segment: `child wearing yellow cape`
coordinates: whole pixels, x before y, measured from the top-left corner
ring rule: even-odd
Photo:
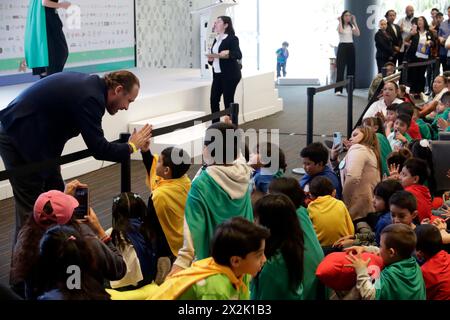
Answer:
[[[264,227],[256,225],[243,217],[235,217],[218,226],[212,244],[212,257],[196,262],[189,268],[177,273],[169,278],[159,287],[154,284],[131,292],[119,292],[112,290],[107,290],[113,300],[137,299],[158,300],[249,300],[249,291],[245,279],[246,275],[255,276],[261,269],[266,260],[264,253],[265,241],[270,235],[270,231]]]
[[[146,183],[151,192],[148,204],[149,216],[152,220],[157,238],[158,248],[158,256],[162,257],[166,256],[174,260],[183,244],[183,232],[184,214],[186,201],[191,185],[191,181],[186,173],[190,167],[191,160],[189,155],[185,150],[173,147],[166,148],[162,151],[160,156],[154,155],[150,152],[150,144],[142,150],[143,161],[147,172]]]

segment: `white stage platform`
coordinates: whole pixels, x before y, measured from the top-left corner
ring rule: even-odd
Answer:
[[[134,103],[130,107],[128,111],[121,111],[112,117],[107,112],[103,120],[103,127],[106,139],[110,141],[116,140],[121,132],[128,132],[131,126],[139,122],[164,116],[170,119],[172,114],[179,116],[182,111],[210,113],[209,101],[211,84],[211,80],[200,79],[200,69],[140,69],[129,69],[139,77],[141,84],[140,94]],[[283,110],[283,101],[278,96],[278,91],[274,88],[274,72],[260,73],[243,73],[243,79],[238,86],[235,97],[235,101],[240,104],[240,115],[239,123],[243,123],[243,112],[246,122],[261,118]],[[111,163],[89,158],[62,166],[62,172],[64,179],[68,179],[103,168]],[[0,87],[0,109],[6,107],[17,95],[31,84],[23,84],[14,86]],[[80,135],[66,144],[63,154],[67,154],[87,148]],[[12,191],[8,181],[1,181],[0,186],[0,199],[4,199],[12,196]],[[161,135],[160,147],[172,141],[177,141],[173,136],[167,135],[166,139]],[[0,171],[5,169],[0,161]],[[196,130],[194,136],[199,135]],[[159,148],[155,145],[157,153]]]

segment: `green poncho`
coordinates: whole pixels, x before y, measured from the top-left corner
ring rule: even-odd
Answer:
[[[245,184],[246,191],[242,198],[232,199],[228,193],[214,180],[206,170],[203,170],[199,176],[193,182],[186,202],[185,211],[185,217],[192,237],[196,259],[199,260],[204,259],[210,256],[210,244],[217,226],[223,222],[233,217],[240,216],[253,222],[253,211],[251,202],[250,193],[248,189],[250,177],[243,177],[243,181],[234,182],[236,183]]]
[[[384,268],[381,273],[380,278],[375,284],[377,288],[376,291],[376,300],[426,300],[426,290],[421,270],[414,257],[410,258],[394,263]]]
[[[324,255],[313,226],[307,211],[303,206],[296,210],[304,236],[304,265],[303,288],[303,298],[306,300],[316,300],[318,295],[318,289],[319,281],[315,274],[317,267],[323,259]]]
[[[389,155],[392,151],[392,149],[388,140],[385,135],[378,133],[377,132],[377,136],[380,148],[380,154],[382,170],[382,174],[388,176],[389,176],[389,169],[387,163],[387,159]]]
[[[284,259],[280,251],[267,260],[257,278],[253,279],[251,285],[251,300],[303,300],[303,286],[301,282],[297,288],[293,289],[289,279],[288,270]]]

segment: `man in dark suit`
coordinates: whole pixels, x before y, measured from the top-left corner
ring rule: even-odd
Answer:
[[[117,71],[106,75],[102,78],[98,76],[72,72],[57,73],[40,80],[25,90],[4,109],[0,111],[0,154],[7,170],[42,161],[59,158],[68,140],[81,134],[88,148],[96,159],[109,161],[120,162],[126,159],[144,145],[151,138],[151,128],[148,124],[138,132],[133,133],[127,143],[110,143],[105,139],[102,127],[102,118],[106,111],[113,116],[120,110],[127,110],[130,103],[135,100],[139,92],[140,83],[135,75],[127,71]],[[32,211],[35,201],[40,194],[49,190],[64,190],[64,184],[60,171],[60,166],[56,166],[26,175],[10,177],[16,205],[16,234]]]
[[[403,41],[401,29],[398,25],[394,23],[396,18],[396,12],[393,10],[389,10],[388,12],[387,10],[385,17],[388,23],[387,32],[390,36],[392,40],[393,49],[394,53],[394,59],[393,63],[397,65],[397,61],[399,66],[400,65],[401,65],[403,61],[403,56],[400,52],[400,50],[402,46]]]

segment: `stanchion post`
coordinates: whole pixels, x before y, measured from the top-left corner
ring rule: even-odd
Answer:
[[[307,145],[311,144],[313,141],[313,131],[314,113],[313,115],[314,109],[314,96],[316,93],[316,88],[310,87],[308,87],[307,90]]]
[[[239,111],[239,104],[237,103],[230,103],[231,113],[231,115],[232,123],[237,126],[238,125]]]
[[[121,162],[121,192],[131,192],[131,160],[129,156],[127,159]],[[127,143],[130,137],[130,133],[121,133],[120,136],[120,141],[124,143]]]
[[[349,139],[351,136],[353,124],[353,101],[354,81],[354,76],[351,75],[347,77],[348,81],[347,86],[347,93],[348,97],[347,102],[347,138]]]
[[[402,80],[401,78],[402,85],[403,84],[407,84],[408,82],[408,63],[407,61],[403,61]]]

